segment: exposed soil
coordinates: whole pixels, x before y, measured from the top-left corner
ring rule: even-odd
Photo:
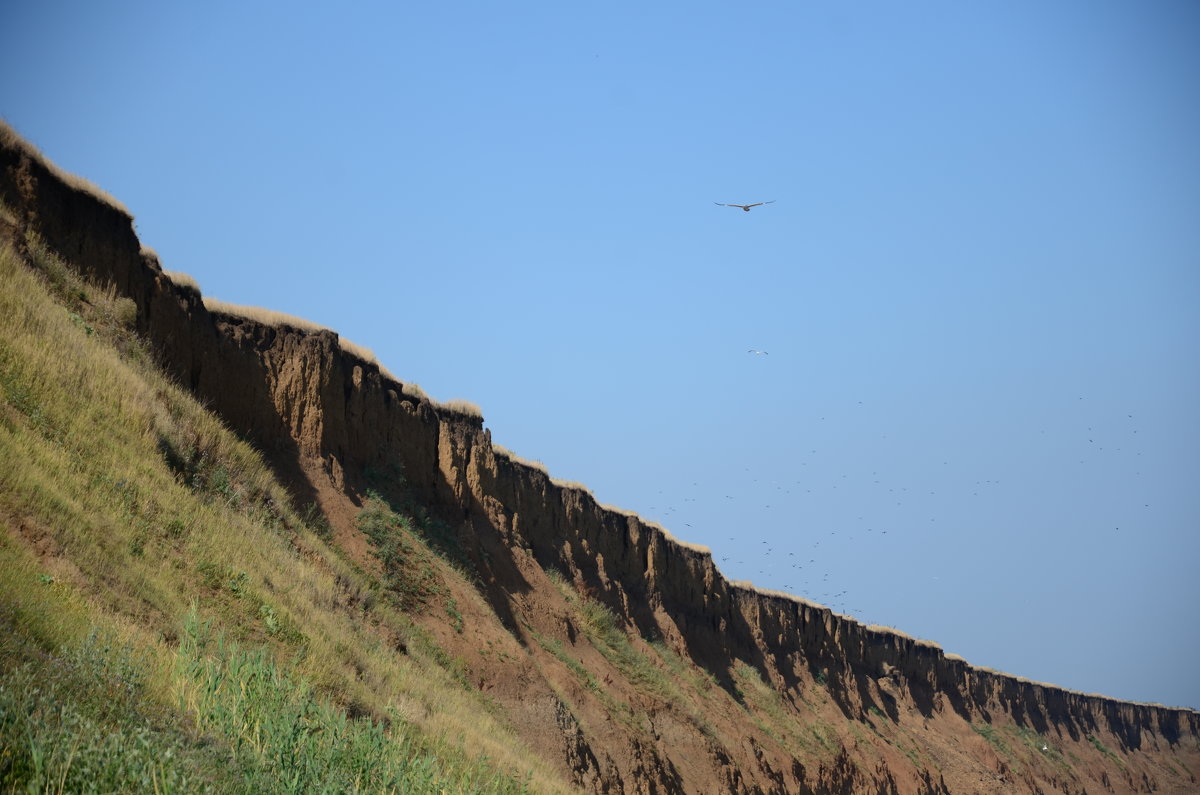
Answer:
[[[470,577],[442,569],[448,601],[428,606],[417,620],[529,744],[582,790],[598,792],[1004,793],[1019,792],[1197,792],[1200,788],[1200,713],[1070,692],[977,668],[903,635],[873,630],[816,604],[729,584],[706,552],[683,545],[636,517],[599,506],[587,491],[553,482],[544,472],[496,452],[480,419],[410,396],[375,365],[342,350],[333,332],[293,329],[207,311],[195,290],[173,284],[140,246],[125,212],[68,186],[21,146],[0,146],[0,195],[17,221],[4,223],[18,242],[29,228],[94,278],[111,282],[138,304],[138,324],[173,374],[267,456],[301,505],[317,503],[349,558],[367,567],[379,566],[355,521],[369,487],[381,477],[427,507],[456,534]]]

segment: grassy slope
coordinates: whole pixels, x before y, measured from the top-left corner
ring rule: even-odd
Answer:
[[[487,607],[443,526],[397,494],[369,498],[358,520],[378,563],[367,571],[329,544],[328,529],[312,511],[296,511],[259,456],[159,371],[143,343],[131,332],[134,304],[81,281],[71,269],[30,241],[31,263],[0,247],[0,650],[0,790],[327,791],[564,791],[553,765],[529,750],[482,687],[526,670],[566,704],[592,739],[620,735],[650,747],[673,720],[677,761],[751,743],[815,769],[831,764],[848,744],[865,770],[908,762],[917,770],[942,770],[917,722],[893,722],[877,710],[862,723],[844,721],[821,678],[786,698],[746,663],[736,663],[730,690],[657,640],[627,634],[613,615],[553,570],[539,590],[545,610],[519,617],[528,644],[520,646]],[[1043,766],[1042,737],[977,727],[963,751],[973,757],[989,746],[1014,769]],[[1076,759],[1054,755],[1054,771],[1069,778]],[[1080,753],[1110,757],[1098,744]]]
[[[437,614],[461,633],[462,616],[445,583],[471,579],[439,540],[437,523],[412,505],[403,513],[381,496],[369,500],[359,520],[381,564],[367,572],[336,551],[313,512],[295,510],[258,455],[158,371],[145,345],[131,331],[133,303],[80,280],[73,270],[32,242],[32,269],[6,245],[0,254],[0,501],[0,788],[75,789],[94,781],[99,789],[236,790],[252,791],[397,787],[404,791],[557,791],[566,788],[548,764],[526,750],[495,706],[465,680],[463,661],[446,652],[412,617]],[[731,726],[712,727],[704,712],[741,710],[705,673],[660,645],[625,636],[611,614],[555,576],[559,592],[596,653],[590,664],[627,680],[639,697],[612,697],[557,638],[540,635],[528,658],[548,681],[580,681],[586,693],[561,693],[569,704],[592,698],[629,733],[648,736],[646,704],[674,704],[705,736],[728,743]],[[777,713],[770,734],[783,735],[787,718]]]
[[[452,659],[403,613],[401,601],[382,579],[348,562],[323,540],[319,522],[303,521],[257,454],[157,370],[148,351],[130,330],[134,304],[81,281],[72,270],[32,242],[32,270],[6,244],[0,252],[0,645],[0,789],[220,791],[510,791],[563,789],[554,771],[527,751],[485,698],[466,686]],[[447,561],[421,545],[435,577],[455,576]]]

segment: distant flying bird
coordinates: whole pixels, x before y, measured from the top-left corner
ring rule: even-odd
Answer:
[[[765,351],[754,349],[749,349],[747,352],[751,354],[758,355],[769,355],[769,353]]]
[[[713,203],[719,206],[732,207],[737,207],[742,209],[746,212],[749,212],[752,207],[761,206],[767,204],[773,203],[777,200],[772,200],[765,202],[760,202],[749,204],[739,204],[729,203],[730,204],[715,202]]]

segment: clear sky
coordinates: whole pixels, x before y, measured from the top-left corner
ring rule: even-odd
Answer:
[[[63,168],[89,178],[124,202],[168,269],[189,272],[209,296],[298,315],[334,328],[441,401],[458,397],[479,403],[496,442],[712,551],[725,575],[812,598],[869,623],[891,625],[983,665],[1082,691],[1200,708],[1200,412],[1200,6],[1190,0],[1033,2],[469,3],[104,3],[6,2],[0,12],[0,114]],[[714,205],[771,200],[750,212]]]

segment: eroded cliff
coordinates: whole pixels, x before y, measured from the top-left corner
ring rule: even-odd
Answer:
[[[207,308],[198,291],[167,276],[152,252],[142,249],[125,210],[64,176],[8,131],[0,148],[0,196],[8,210],[4,223],[19,246],[33,234],[94,279],[111,283],[138,304],[138,330],[153,342],[164,367],[267,456],[301,502],[319,502],[350,549],[359,542],[353,516],[369,488],[400,487],[452,527],[499,627],[528,651],[533,662],[502,664],[463,648],[481,688],[493,689],[532,745],[559,761],[579,787],[600,791],[747,791],[834,792],[1191,791],[1200,785],[1200,713],[1077,693],[977,668],[926,642],[871,628],[810,602],[726,581],[707,551],[681,542],[635,515],[598,504],[593,496],[497,449],[476,413],[427,400],[344,346],[335,332],[261,321]],[[648,688],[635,669],[587,644],[577,617],[578,600],[604,605],[636,648],[659,644],[663,670],[676,658],[704,673],[714,689],[702,681],[691,691]],[[573,661],[599,684],[569,676]]]

